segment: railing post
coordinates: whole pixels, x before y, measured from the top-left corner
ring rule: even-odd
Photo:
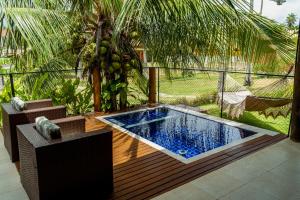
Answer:
[[[14,85],[14,81],[12,73],[10,73],[9,76],[10,80],[11,90],[12,97],[15,97],[15,92]]]
[[[157,100],[158,102],[156,103],[160,104],[160,70],[161,69],[157,68]]]
[[[157,90],[156,83],[156,68],[154,67],[150,67],[149,70],[149,92],[148,103],[151,104],[156,104],[156,88]]]
[[[223,104],[224,94],[225,80],[225,75],[226,75],[224,71],[222,73],[222,83],[221,98],[221,110],[220,117],[223,118]]]
[[[3,87],[5,84],[4,75],[1,76],[1,80]]]

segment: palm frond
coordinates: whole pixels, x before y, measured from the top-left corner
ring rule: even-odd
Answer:
[[[75,75],[75,70],[74,72],[70,71],[62,71],[68,68],[68,63],[67,63],[63,60],[59,58],[53,58],[46,63],[40,66],[35,68],[31,73],[27,73],[21,76],[20,75],[21,81],[21,82],[25,87],[28,91],[26,92],[30,93],[30,91],[35,85],[37,81],[37,80],[44,79],[41,77],[44,77],[46,73],[47,75],[47,79],[43,81],[43,83],[39,85],[41,91],[45,90],[50,90],[57,87],[56,86],[61,82],[59,81],[68,77],[68,76],[71,77]]]
[[[1,55],[6,54],[21,55],[32,51],[31,57],[33,55],[39,59],[43,58],[44,61],[55,56],[57,50],[61,48],[68,35],[68,19],[65,14],[55,10],[51,10],[38,7],[32,2],[28,4],[13,4],[9,1],[1,2],[0,3],[0,16],[2,27],[1,25],[1,30],[6,32],[3,38],[4,38],[0,43]]]
[[[294,46],[285,29],[278,24],[268,19],[253,13],[247,12],[248,5],[245,1],[211,0],[171,0],[167,1],[145,0],[129,0],[124,2],[123,7],[116,22],[115,30],[115,34],[131,31],[132,25],[140,34],[140,40],[151,54],[156,62],[164,66],[172,67],[173,66],[185,68],[198,66],[207,67],[215,66],[225,68],[229,65],[235,50],[238,49],[241,59],[254,63],[269,63],[273,61],[275,57],[281,57],[287,62],[291,62],[293,58],[293,53],[291,50]]]

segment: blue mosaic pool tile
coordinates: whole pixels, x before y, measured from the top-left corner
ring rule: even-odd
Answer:
[[[248,131],[210,120],[201,117],[186,113],[167,108],[157,108],[155,109],[131,113],[124,115],[115,116],[106,118],[109,121],[125,128],[131,132],[159,145],[185,158],[191,158],[205,152],[225,145],[237,140],[256,134],[255,132]]]

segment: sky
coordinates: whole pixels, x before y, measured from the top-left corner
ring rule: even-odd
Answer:
[[[299,19],[300,15],[300,0],[286,0],[286,2],[281,5],[277,5],[277,3],[273,1],[269,0],[264,0],[264,2],[263,15],[271,19],[273,19],[281,23],[285,23],[287,15],[292,12],[296,14],[298,19]],[[254,7],[257,12],[259,12],[260,11],[261,1],[262,0],[254,0]]]

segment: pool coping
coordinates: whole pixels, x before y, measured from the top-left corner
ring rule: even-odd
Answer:
[[[280,134],[280,133],[273,131],[268,130],[237,122],[202,113],[188,109],[175,106],[166,104],[161,105],[149,108],[145,108],[113,114],[106,115],[98,117],[96,119],[105,123],[125,133],[138,140],[143,142],[156,149],[185,164],[188,164],[198,160],[209,156],[235,146],[257,138],[266,135],[274,136]],[[171,109],[190,114],[196,116],[202,117],[206,119],[225,124],[231,126],[255,132],[257,133],[244,139],[237,140],[221,147],[216,148],[187,159],[175,153],[140,136],[105,119],[105,118],[110,117],[124,115],[137,112],[155,109],[157,108],[161,108],[164,107]]]

